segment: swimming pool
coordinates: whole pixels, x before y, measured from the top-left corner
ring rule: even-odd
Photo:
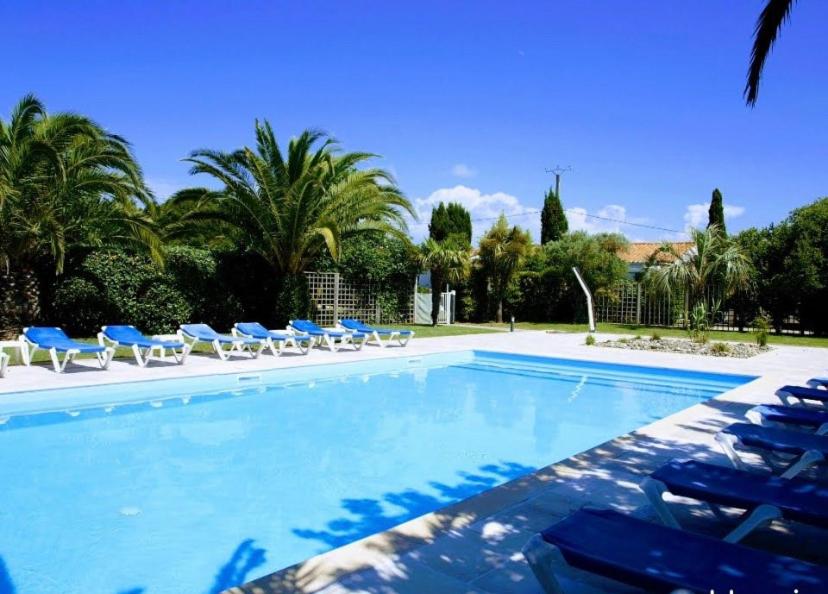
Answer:
[[[0,407],[0,467],[4,475],[0,495],[0,593],[212,594],[457,501],[594,446],[754,379],[749,377],[467,351],[459,353],[277,370],[245,375],[234,374],[27,393],[3,397]]]

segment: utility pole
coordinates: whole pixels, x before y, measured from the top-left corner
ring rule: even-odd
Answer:
[[[562,167],[557,164],[554,168],[550,169],[549,168],[545,169],[546,173],[551,173],[555,175],[555,192],[560,200],[560,185],[561,175],[564,173],[568,173],[573,171],[572,166]]]

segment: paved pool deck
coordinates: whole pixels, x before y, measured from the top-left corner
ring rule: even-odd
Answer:
[[[545,468],[455,504],[227,591],[233,594],[348,594],[536,593],[541,592],[519,550],[533,533],[585,504],[609,507],[642,517],[652,518],[652,511],[637,486],[642,478],[672,457],[689,457],[721,464],[728,463],[713,440],[716,432],[727,424],[743,419],[744,412],[755,404],[779,401],[773,391],[785,383],[802,383],[828,369],[828,349],[780,346],[750,359],[718,358],[584,346],[585,335],[523,331],[413,340],[406,348],[366,346],[360,353],[346,349],[336,353],[316,350],[308,356],[287,355],[277,358],[267,354],[256,360],[239,358],[226,362],[203,355],[192,355],[186,365],[154,364],[143,370],[127,360],[114,360],[109,371],[100,371],[94,361],[83,360],[59,376],[44,366],[12,367],[6,379],[0,379],[0,400],[11,404],[19,391],[213,374],[219,372],[233,373],[389,357],[407,357],[460,350],[475,349],[760,376],[757,380]],[[825,564],[828,560],[823,533],[783,523],[753,533],[745,543]],[[727,528],[699,506],[685,501],[673,507],[690,529],[721,536]],[[573,571],[563,583],[567,592],[630,592],[635,590]]]

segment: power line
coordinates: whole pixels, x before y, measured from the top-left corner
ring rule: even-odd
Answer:
[[[574,208],[564,209],[565,213],[566,212],[594,219],[642,228],[681,234],[685,235],[687,232],[664,227],[642,223],[638,223],[599,215],[590,214]],[[505,215],[513,218],[532,215],[540,215],[541,209],[531,209],[520,213]],[[500,215],[499,216],[478,218],[472,219],[472,222],[484,222],[498,219]]]

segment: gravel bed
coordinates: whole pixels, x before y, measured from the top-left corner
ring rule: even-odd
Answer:
[[[753,343],[719,342],[696,343],[688,339],[680,339],[666,338],[655,340],[648,338],[632,338],[628,339],[619,339],[596,342],[596,346],[634,350],[659,351],[686,354],[693,354],[722,357],[749,358],[761,353],[769,351],[770,347],[760,347]]]

